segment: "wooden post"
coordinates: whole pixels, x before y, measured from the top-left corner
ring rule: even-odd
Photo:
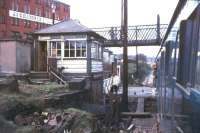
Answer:
[[[123,87],[122,104],[122,109],[123,111],[127,111],[128,109],[128,64],[127,47],[127,34],[128,18],[128,5],[127,7],[128,3],[127,0],[122,0],[122,16],[121,20],[122,26],[121,24],[122,32],[122,37],[123,47],[124,45],[123,50]]]
[[[160,33],[160,17],[158,13],[157,18],[157,40],[159,44],[161,42]]]

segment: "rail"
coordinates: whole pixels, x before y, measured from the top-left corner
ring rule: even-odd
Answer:
[[[48,71],[50,75],[51,75],[55,78],[60,82],[63,84],[66,84],[66,81],[64,79],[64,75],[56,69],[50,66],[48,66]]]

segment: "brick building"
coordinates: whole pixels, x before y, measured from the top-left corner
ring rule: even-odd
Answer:
[[[70,19],[70,6],[66,4],[60,2],[56,0],[0,0],[0,39],[21,38],[25,39],[29,37],[29,33],[38,29],[44,28],[52,24],[53,22],[53,12],[52,14],[53,8],[52,10],[53,6],[55,10],[55,23],[60,22],[58,21]]]

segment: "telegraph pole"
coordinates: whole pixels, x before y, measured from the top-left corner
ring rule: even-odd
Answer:
[[[160,37],[160,17],[158,13],[157,18],[157,40],[159,44],[161,40]]]
[[[121,17],[121,29],[122,33],[121,37],[123,45],[123,87],[122,104],[122,110],[124,111],[128,111],[128,64],[127,47],[127,34],[128,18],[128,3],[127,1],[129,0],[122,0]]]
[[[136,79],[138,79],[139,75],[138,77],[139,73],[138,68],[139,70],[138,61],[138,48],[136,44]],[[135,30],[136,36],[136,41],[139,39],[137,38],[138,36],[138,30],[137,25]]]

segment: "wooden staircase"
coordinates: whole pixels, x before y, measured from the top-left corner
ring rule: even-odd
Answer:
[[[37,71],[31,71],[29,74],[29,82],[33,84],[42,84],[50,81],[50,77],[48,72],[41,71],[35,72]]]
[[[30,78],[35,79],[49,79],[49,73],[48,72],[38,71],[40,72],[31,71],[30,74]]]

